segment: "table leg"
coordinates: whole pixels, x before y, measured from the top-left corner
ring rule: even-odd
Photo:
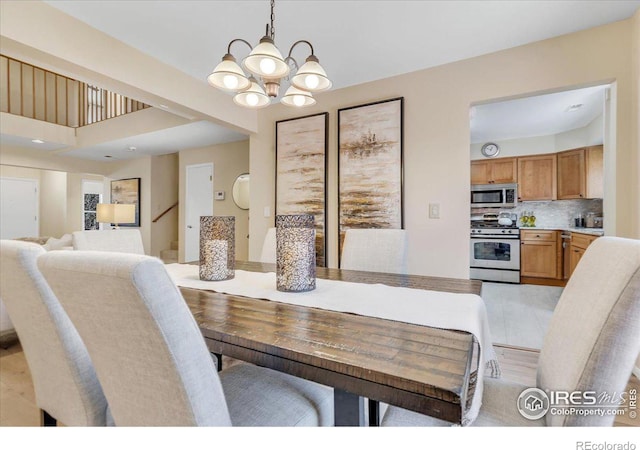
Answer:
[[[369,399],[368,400],[369,425],[371,427],[378,427],[380,424],[380,406],[378,401]]]
[[[363,397],[335,388],[334,389],[334,416],[335,426],[365,426],[364,413],[364,401]]]
[[[222,371],[222,354],[218,353],[213,353],[212,351],[211,355],[212,355],[216,358],[216,362],[217,370],[218,372]]]

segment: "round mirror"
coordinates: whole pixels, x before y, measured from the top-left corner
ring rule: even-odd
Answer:
[[[233,199],[235,203],[240,209],[247,210],[249,209],[250,197],[250,175],[247,173],[238,176],[235,181],[233,185],[232,191]]]

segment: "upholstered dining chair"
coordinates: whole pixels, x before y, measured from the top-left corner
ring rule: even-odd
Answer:
[[[169,276],[160,260],[147,256],[115,253],[114,252],[51,252],[39,258],[38,265],[75,325],[86,344],[109,403],[116,426],[312,426],[333,424],[333,389],[282,373],[248,364],[235,365],[218,374],[197,324],[178,289]]]
[[[545,391],[593,391],[614,396],[624,392],[640,349],[640,240],[611,237],[601,237],[590,245],[567,284],[554,311],[539,357],[536,387]],[[612,426],[615,415],[553,415],[549,413],[537,420],[530,420],[523,417],[517,409],[517,399],[528,386],[496,379],[485,379],[482,408],[474,426]],[[382,421],[383,426],[410,426],[451,425],[442,421],[395,407],[389,407]]]
[[[343,269],[375,272],[398,273],[407,273],[406,253],[407,249],[407,236],[405,230],[395,229],[350,229],[346,231],[342,250],[340,267]]]
[[[141,234],[138,229],[118,229],[114,230],[103,230],[77,231],[72,233],[73,249],[85,251],[100,251],[130,253],[144,255],[145,253]]]
[[[42,247],[36,244],[2,239],[0,243],[0,293],[19,337],[29,368],[33,382],[37,404],[40,409],[42,425],[55,425],[60,422],[68,426],[105,426],[107,421],[107,402],[84,344],[72,323],[38,269],[36,262],[38,257],[46,253]]]
[[[267,263],[276,263],[276,228],[274,227],[268,229],[265,238],[263,242],[262,253],[261,252],[260,262]]]

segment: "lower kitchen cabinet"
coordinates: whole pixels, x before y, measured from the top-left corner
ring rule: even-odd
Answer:
[[[589,245],[596,239],[598,238],[598,236],[580,233],[572,232],[571,234],[570,257],[570,274],[572,274]]]
[[[521,277],[556,279],[562,279],[562,259],[561,232],[554,230],[521,230]]]

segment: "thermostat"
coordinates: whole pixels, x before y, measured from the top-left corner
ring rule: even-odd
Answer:
[[[224,200],[225,198],[225,191],[215,191],[214,194],[214,199],[217,200]]]

